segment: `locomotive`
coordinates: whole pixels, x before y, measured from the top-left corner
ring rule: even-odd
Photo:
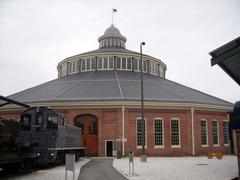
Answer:
[[[21,113],[20,120],[18,124],[18,132],[14,133],[16,134],[13,142],[5,146],[10,147],[15,150],[10,153],[16,155],[19,162],[28,166],[37,165],[44,165],[62,162],[64,161],[66,153],[71,153],[75,154],[76,159],[84,155],[84,147],[81,146],[81,129],[77,127],[70,125],[65,122],[65,118],[63,114],[61,114],[54,110],[46,107],[32,107]],[[7,161],[3,161],[4,154],[3,157],[0,157],[0,162],[3,162],[2,164],[7,164]],[[9,133],[11,128],[8,128]]]

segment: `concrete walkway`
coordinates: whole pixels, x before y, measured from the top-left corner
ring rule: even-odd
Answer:
[[[113,164],[113,160],[111,159],[92,159],[91,161],[84,165],[81,169],[81,171],[78,180],[127,180],[124,176],[119,173],[112,165]]]

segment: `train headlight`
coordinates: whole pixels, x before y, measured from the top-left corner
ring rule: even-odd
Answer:
[[[35,154],[39,157],[40,155],[40,153]]]

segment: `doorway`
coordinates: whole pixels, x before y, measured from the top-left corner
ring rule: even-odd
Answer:
[[[75,120],[75,125],[81,128],[82,129],[82,133],[81,140],[82,146],[86,148],[85,151],[85,155],[88,156],[98,156],[98,121],[96,117],[92,115],[79,115]]]
[[[112,157],[113,155],[113,141],[111,140],[107,140],[105,144],[107,145],[105,145],[106,153],[107,158],[108,157]]]

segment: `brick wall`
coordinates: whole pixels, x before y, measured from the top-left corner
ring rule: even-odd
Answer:
[[[149,156],[179,156],[192,155],[192,148],[191,109],[145,109],[145,117],[147,120],[147,143],[146,154]],[[223,141],[223,120],[227,119],[226,113],[219,112],[195,110],[194,113],[194,123],[195,145],[195,151],[196,155],[205,155],[207,152],[212,151],[224,152],[226,154],[230,153],[230,149],[229,146],[224,146]],[[98,120],[98,156],[105,156],[105,141],[110,139],[114,141],[122,137],[122,108],[102,108],[76,109],[56,109],[65,115],[68,123],[73,124],[75,119],[80,115],[89,114],[96,116]],[[141,148],[137,148],[136,143],[136,119],[142,116],[139,109],[137,109],[126,107],[125,112],[125,138],[128,140],[125,143],[125,155],[131,150],[137,155],[141,155]],[[163,118],[164,132],[164,148],[154,148],[154,118]],[[173,118],[178,118],[180,121],[180,136],[181,148],[171,148],[170,121]],[[201,142],[201,131],[200,120],[202,119],[206,119],[208,123],[208,147],[202,147]],[[219,124],[219,147],[213,146],[212,121],[214,119],[218,120]],[[0,113],[1,118],[6,118],[19,119],[19,115],[21,111],[17,111],[11,112]],[[122,147],[121,142],[117,142],[117,148],[121,154]]]

